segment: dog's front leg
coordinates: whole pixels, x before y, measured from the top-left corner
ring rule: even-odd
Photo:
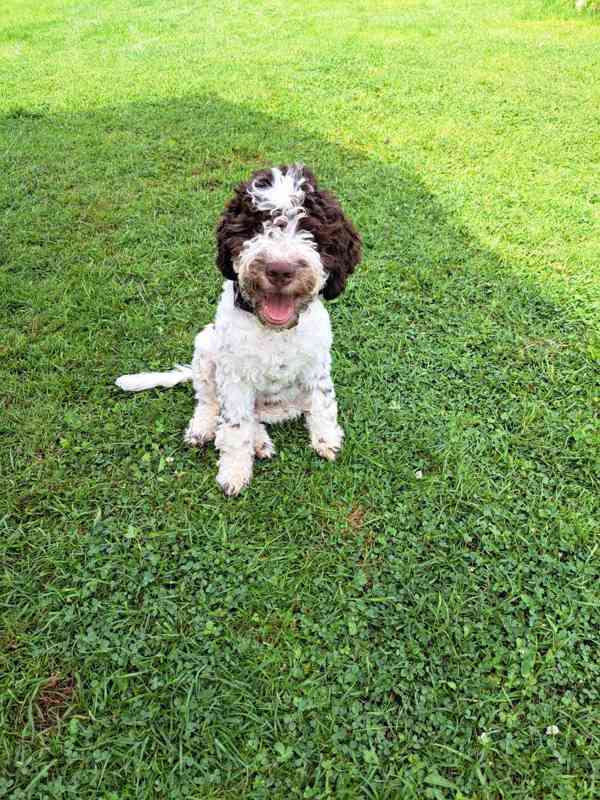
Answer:
[[[337,406],[334,388],[329,369],[329,365],[326,365],[323,370],[309,387],[309,409],[305,415],[312,446],[319,455],[328,460],[334,461],[342,445],[344,433],[337,421]]]
[[[243,383],[229,379],[218,380],[220,407],[219,420],[215,440],[215,444],[220,453],[217,481],[227,496],[235,496],[250,483],[252,474],[255,445],[255,396],[253,390]]]

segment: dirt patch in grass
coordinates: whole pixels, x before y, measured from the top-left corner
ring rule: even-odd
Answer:
[[[36,713],[38,729],[47,730],[56,726],[66,714],[75,693],[76,685],[74,678],[70,676],[63,677],[58,674],[53,674],[39,692],[36,704]]]
[[[352,510],[348,516],[347,519],[349,526],[354,530],[358,530],[363,527],[365,518],[366,512],[364,508],[360,506],[355,506]]]

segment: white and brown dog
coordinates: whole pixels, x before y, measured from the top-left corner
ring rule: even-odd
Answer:
[[[329,317],[320,298],[333,299],[344,290],[347,278],[361,259],[360,237],[333,195],[320,189],[313,174],[300,164],[259,171],[237,188],[217,227],[217,264],[226,279],[214,322],[197,334],[191,367],[179,367],[166,373],[145,373],[121,376],[116,382],[121,389],[131,392],[193,380],[197,405],[184,437],[187,444],[199,447],[214,439],[220,454],[217,481],[227,495],[237,495],[251,480],[254,457],[271,458],[275,450],[264,425],[304,415],[313,447],[319,455],[332,461],[342,446],[343,432],[337,421],[337,407],[330,371],[332,334]]]

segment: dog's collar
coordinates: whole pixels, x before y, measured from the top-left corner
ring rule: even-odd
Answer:
[[[256,314],[254,308],[247,302],[243,296],[237,281],[234,281],[234,305],[235,307],[252,314]]]

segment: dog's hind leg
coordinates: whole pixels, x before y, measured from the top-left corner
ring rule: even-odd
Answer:
[[[271,459],[275,454],[275,448],[264,425],[257,421],[256,420],[254,430],[254,447],[256,457],[260,459]]]
[[[216,337],[213,324],[206,327],[196,336],[192,364],[193,382],[197,404],[192,418],[184,434],[184,441],[191,446],[201,446],[214,439],[216,431],[219,409],[217,398],[215,379]]]

